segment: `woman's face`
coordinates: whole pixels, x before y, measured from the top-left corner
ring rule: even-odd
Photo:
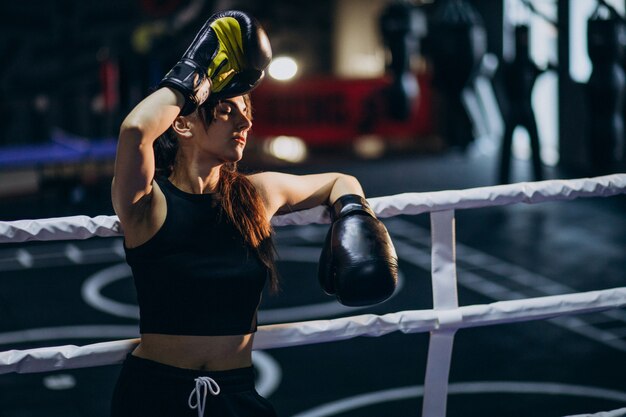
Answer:
[[[246,101],[243,96],[236,97],[223,100],[216,105],[214,114],[216,118],[199,127],[206,133],[201,134],[199,144],[201,148],[219,160],[219,162],[237,162],[242,158],[247,139],[248,133],[252,125],[250,114]],[[210,117],[213,115],[206,115]]]

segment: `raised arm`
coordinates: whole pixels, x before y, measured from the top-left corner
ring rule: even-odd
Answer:
[[[133,215],[133,212],[140,203],[145,201],[145,197],[151,195],[155,164],[153,145],[154,141],[170,126],[179,113],[184,101],[183,96],[178,92],[166,87],[158,90],[147,97],[136,106],[125,119],[121,125],[117,149],[112,190],[112,200],[114,208],[123,223],[128,222]]]
[[[155,163],[152,144],[179,116],[191,115],[211,95],[216,99],[241,95],[256,87],[264,77],[264,71],[271,59],[271,47],[264,31],[255,19],[240,11],[224,11],[211,16],[202,27],[180,60],[165,76],[159,85],[159,89],[137,105],[126,118],[121,126],[112,189],[113,206],[123,225],[143,216],[143,209],[150,206]]]

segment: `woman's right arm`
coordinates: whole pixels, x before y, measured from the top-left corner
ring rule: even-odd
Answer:
[[[152,184],[155,166],[153,143],[172,123],[178,115],[189,115],[211,94],[220,94],[224,97],[231,97],[243,94],[254,88],[264,78],[264,71],[271,60],[271,48],[265,32],[251,16],[239,11],[225,11],[213,15],[206,21],[181,59],[165,76],[160,84],[161,88],[143,100],[131,111],[122,124],[119,137],[112,188],[112,200],[114,208],[124,226],[145,218],[145,208],[152,209]]]
[[[155,160],[153,148],[153,143],[162,133],[166,131],[178,115],[185,101],[181,93],[169,88],[161,88],[144,99],[130,112],[121,125],[117,149],[112,187],[112,202],[116,213],[124,226],[135,222],[139,209],[144,208],[149,205],[155,168]]]

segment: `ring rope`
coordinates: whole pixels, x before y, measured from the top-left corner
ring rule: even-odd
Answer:
[[[454,209],[461,209],[499,206],[520,203],[536,203],[588,197],[606,197],[626,192],[626,174],[616,174],[601,177],[572,180],[554,180],[461,190],[426,193],[407,193],[394,196],[370,199],[370,204],[379,217],[389,217],[401,214],[413,215],[431,211],[433,310],[423,311],[408,311],[380,316],[366,315],[330,320],[260,326],[254,345],[255,350],[339,340],[360,336],[377,336],[398,330],[408,333],[427,331],[431,333],[427,363],[422,416],[427,417],[445,416],[448,391],[448,378],[455,332],[460,328],[471,327],[470,312],[482,306],[458,307],[456,268],[455,218]],[[487,304],[475,325],[494,324],[495,317],[501,317],[503,323],[540,319],[626,306],[626,286],[607,290]],[[41,372],[45,370],[83,367],[119,363],[137,343],[137,339],[81,346],[67,346],[0,352],[0,374],[10,372]],[[116,216],[99,216],[95,218],[74,216],[67,218],[0,222],[0,242],[23,242],[33,240],[53,240],[84,239],[94,236],[118,236],[123,234]],[[272,222],[276,226],[330,222],[326,207],[317,207],[312,209],[276,217]]]
[[[624,193],[626,186],[626,174],[614,174],[605,176],[570,180],[551,180],[536,182],[529,182],[467,189],[417,193],[406,193],[384,197],[369,198],[368,201],[378,217],[384,218],[400,215],[415,215],[428,212],[500,206],[521,203],[535,204],[543,202],[569,200],[585,197],[606,197]],[[57,218],[0,222],[0,243],[17,243],[31,241],[43,241],[85,239],[93,237],[113,237],[123,235],[117,216],[69,216]],[[272,225],[279,226],[331,223],[327,208],[320,206],[314,208],[277,216],[272,219]]]
[[[367,314],[328,320],[317,320],[259,326],[254,342],[254,350],[263,350],[345,340],[361,336],[378,337],[397,331],[407,334],[468,328],[553,318],[564,315],[588,313],[626,306],[626,287],[554,296],[495,302],[489,304],[462,306],[454,310],[410,310],[381,315]],[[139,339],[128,339],[80,346],[71,345],[0,352],[0,374],[15,372],[20,373],[32,373],[121,363],[125,357],[138,343]],[[451,314],[460,317],[460,321],[446,320]]]

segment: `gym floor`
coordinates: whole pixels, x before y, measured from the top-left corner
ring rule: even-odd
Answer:
[[[553,417],[613,410],[626,406],[626,310],[620,309],[607,312],[462,330],[456,334],[450,379],[448,417],[464,416]],[[463,305],[619,287],[626,283],[626,196],[457,211],[459,302]],[[131,277],[125,266],[120,238],[0,246],[0,350],[72,344],[80,345],[132,337],[137,334],[136,303]],[[420,415],[428,342],[428,334],[393,334],[380,337],[270,350],[254,355],[259,380],[280,416],[404,417]],[[263,323],[322,319],[366,313],[381,314],[405,310],[431,308],[429,219],[427,214],[384,219],[400,255],[401,287],[392,299],[378,306],[351,311],[340,306],[318,288],[316,274],[317,258],[327,226],[284,227],[276,229],[283,288],[278,295],[265,294],[259,320]],[[490,156],[450,154],[442,156],[396,156],[376,161],[359,161],[334,157],[283,170],[294,173],[341,171],[359,177],[368,197],[493,185],[496,165]],[[108,402],[120,366],[116,365],[36,374],[0,374],[0,417],[102,417],[108,415]],[[0,219],[56,217],[72,214],[112,214],[105,186],[89,195],[86,202],[69,207],[40,198],[1,203]],[[514,166],[514,181],[529,181],[528,164],[518,161]],[[329,405],[326,413],[312,411],[321,405]],[[565,178],[552,169],[548,178]]]

